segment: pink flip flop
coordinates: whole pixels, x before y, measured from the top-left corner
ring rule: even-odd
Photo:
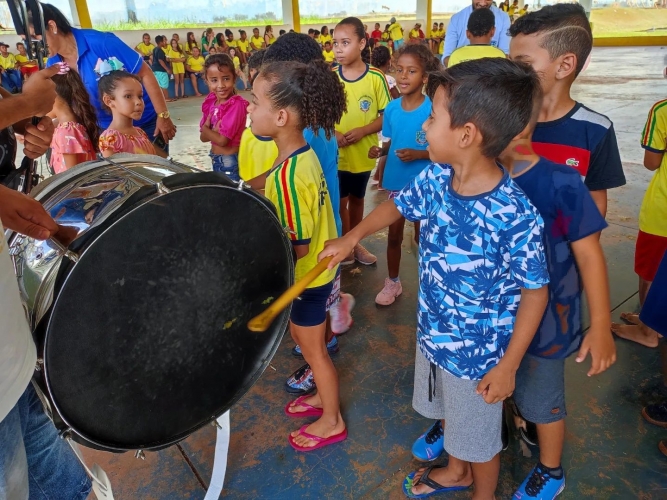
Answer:
[[[287,404],[284,409],[285,414],[289,417],[294,418],[298,418],[316,416],[320,417],[323,413],[323,408],[316,408],[310,405],[303,402],[306,399],[311,396],[307,395],[299,397],[292,402]],[[290,412],[289,408],[295,406],[301,406],[306,409],[306,411],[300,412]]]
[[[309,452],[333,444],[344,441],[348,436],[347,428],[340,433],[329,437],[330,438],[324,438],[310,434],[305,432],[306,424],[299,429],[299,435],[300,435],[317,442],[316,446],[308,447],[303,447],[295,443],[294,438],[289,434],[288,439],[290,444],[295,450],[303,452]]]

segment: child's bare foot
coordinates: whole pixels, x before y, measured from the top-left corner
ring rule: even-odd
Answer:
[[[320,437],[325,439],[342,433],[346,427],[341,415],[339,413],[335,421],[335,422],[327,417],[322,417],[308,426],[304,431],[308,434]],[[318,442],[303,435],[298,430],[291,433],[293,439],[295,444],[301,447],[313,447],[318,444]]]
[[[302,413],[307,411],[313,408],[322,408],[322,404],[321,399],[317,393],[313,395],[300,401],[299,404],[294,404],[297,400],[293,401],[288,407],[288,412],[294,414]]]
[[[445,467],[433,468],[428,476],[429,479],[445,488],[456,487],[468,487],[472,485],[473,481],[472,471],[469,464],[464,472],[453,470],[450,466]],[[436,490],[433,488],[418,482],[427,468],[420,468],[415,474],[413,482],[414,486],[410,490],[415,495],[421,495],[430,493]]]
[[[647,327],[641,323],[637,325],[624,325],[616,323],[612,323],[611,329],[614,334],[623,339],[635,342],[650,348],[654,348],[658,346],[658,336],[657,332]]]
[[[634,325],[638,325],[640,324],[639,315],[638,313],[622,312],[620,316],[621,319],[629,323]]]

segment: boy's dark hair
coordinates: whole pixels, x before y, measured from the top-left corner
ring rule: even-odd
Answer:
[[[374,48],[371,55],[371,63],[374,67],[379,68],[383,67],[390,62],[391,58],[391,54],[389,50],[386,46],[379,45]]]
[[[331,42],[330,41],[326,41],[324,45],[325,47],[329,46],[329,47],[331,46]]]
[[[492,10],[483,8],[473,10],[468,20],[467,29],[474,37],[481,37],[489,34],[495,26],[495,16]]]
[[[267,94],[275,109],[291,108],[299,114],[301,129],[309,128],[313,130],[323,129],[328,140],[332,137],[335,131],[335,125],[339,123],[346,109],[346,98],[343,85],[335,72],[331,71],[330,66],[321,61],[314,61],[307,64],[295,61],[283,62],[276,61],[262,66],[261,75],[270,85]]]
[[[286,31],[284,29],[280,29],[282,30],[279,30],[279,36],[282,36],[286,34]]]
[[[430,74],[427,91],[432,100],[440,87],[444,87],[452,129],[471,122],[480,130],[482,137],[481,153],[488,158],[494,158],[500,155],[514,137],[522,131],[530,122],[535,100],[542,94],[539,78],[530,66],[501,58],[486,58],[460,63],[444,71]]]
[[[539,10],[528,13],[517,20],[510,28],[509,32],[512,37],[519,35],[544,34],[541,41],[541,47],[547,50],[552,60],[566,53],[573,53],[577,58],[577,64],[575,70],[575,78],[580,73],[592,49],[592,31],[584,9],[580,4],[565,3],[546,6]]]
[[[264,64],[279,61],[298,61],[306,64],[316,60],[320,61],[324,60],[321,49],[318,43],[308,35],[300,33],[288,33],[283,36],[278,38],[266,51],[264,58]]]
[[[340,21],[337,26],[348,25],[354,28],[355,33],[360,40],[366,40],[366,34],[363,23],[359,18],[353,17],[347,17]]]
[[[17,42],[16,45],[17,48],[21,47],[19,46],[25,47],[24,43],[22,42]]]
[[[404,45],[397,51],[395,56],[397,61],[402,55],[410,55],[417,59],[421,64],[423,71],[426,73],[434,72],[440,69],[440,65],[438,59],[433,57],[433,53],[428,49],[426,45],[420,44],[414,44],[410,45]],[[488,9],[477,9],[480,10],[490,10]]]
[[[209,56],[206,60],[204,66],[204,71],[206,72],[208,68],[216,65],[220,68],[223,67],[227,67],[231,73],[234,81],[236,80],[236,71],[233,60],[228,54],[220,53],[209,55]]]
[[[248,60],[248,69],[249,71],[254,69],[257,70],[262,66],[267,49],[262,49],[251,53],[251,54]]]
[[[84,127],[96,152],[98,149],[99,137],[100,133],[97,121],[96,109],[91,104],[89,94],[79,75],[76,71],[70,71],[64,74],[59,74],[52,77],[52,79],[55,84],[57,95],[70,106],[72,112],[77,122]]]
[[[123,70],[115,70],[104,76],[102,76],[98,82],[99,99],[104,110],[110,113],[111,111],[109,107],[105,104],[103,99],[104,95],[112,95],[121,80],[128,79],[133,79],[137,81],[141,84],[141,80],[138,76]]]
[[[314,30],[314,33],[313,33],[316,38],[320,36],[320,31],[318,30]]]
[[[161,40],[167,38],[161,35],[157,35],[155,38],[155,42],[157,46],[158,45],[163,41]]]
[[[314,34],[315,30],[311,28],[311,29],[308,30],[308,35]]]

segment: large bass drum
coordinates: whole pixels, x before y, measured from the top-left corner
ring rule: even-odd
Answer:
[[[60,225],[77,228],[78,236],[67,248],[53,241],[40,242],[11,233],[9,240],[23,301],[38,347],[39,366],[36,379],[55,422],[62,432],[85,445],[109,451],[156,450],[178,442],[225,412],[248,391],[269,363],[287,328],[289,311],[284,311],[266,333],[252,333],[245,323],[293,283],[294,261],[291,246],[268,200],[216,173],[204,173],[190,167],[151,156],[116,156],[111,159],[85,163],[41,183],[32,193]]]

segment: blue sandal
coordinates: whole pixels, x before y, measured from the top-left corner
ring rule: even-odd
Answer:
[[[415,499],[420,499],[427,498],[433,495],[447,492],[458,491],[469,489],[472,484],[467,486],[458,486],[446,487],[429,478],[429,475],[433,469],[444,468],[446,467],[442,465],[438,465],[434,466],[431,466],[425,469],[421,477],[416,481],[414,481],[414,477],[418,471],[410,473],[405,479],[403,483],[403,492],[408,498]],[[418,495],[412,492],[413,487],[418,485],[422,484],[435,490],[431,492]]]

